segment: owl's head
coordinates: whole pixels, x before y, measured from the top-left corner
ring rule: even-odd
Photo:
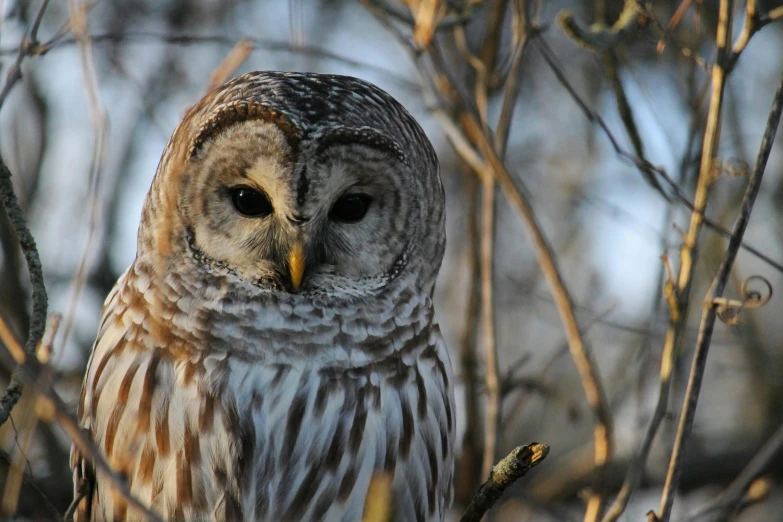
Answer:
[[[391,96],[372,85],[352,77],[296,73],[256,72],[238,77],[201,100],[186,116],[171,138],[146,201],[139,234],[139,253],[196,264],[207,273],[229,273],[261,288],[285,292],[363,295],[380,290],[398,280],[431,294],[445,248],[444,199],[437,159],[430,143],[414,119]]]

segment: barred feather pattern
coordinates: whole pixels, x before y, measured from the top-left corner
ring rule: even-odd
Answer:
[[[246,291],[196,297],[202,289],[191,288],[188,278],[172,274],[163,282],[153,281],[151,266],[138,259],[109,295],[79,406],[79,417],[115,468],[124,472],[133,494],[168,520],[296,520],[359,521],[372,473],[393,473],[394,521],[440,521],[451,499],[454,417],[451,364],[433,315],[432,301],[403,292],[387,297],[394,306],[382,311],[371,305],[366,314],[345,316],[331,302],[322,308],[317,301],[261,294],[235,280],[231,285]],[[98,480],[90,504],[83,501],[82,520],[141,520],[109,486]],[[84,464],[74,450],[72,465],[79,474]]]
[[[143,210],[137,257],[106,300],[78,406],[78,417],[114,469],[123,474],[133,495],[169,521],[360,521],[372,474],[386,473],[392,476],[393,521],[440,522],[451,503],[455,420],[452,367],[434,313],[431,296],[445,245],[443,195],[435,154],[415,121],[392,98],[375,87],[352,78],[290,73],[250,73],[215,91],[189,111],[165,151]],[[320,161],[325,139],[371,142],[401,159],[387,188],[399,208],[390,233],[400,235],[383,248],[383,273],[352,279],[324,274],[323,285],[292,293],[244,276],[222,262],[205,258],[191,232],[181,198],[183,187],[202,171],[193,170],[194,150],[232,123],[254,118],[270,122],[288,136],[293,168],[284,182],[294,187],[291,206],[308,207],[308,187],[328,183],[328,174],[306,167],[311,153]],[[70,452],[75,488],[87,487],[76,513],[76,521],[143,520],[111,485],[95,474],[91,462],[75,448]]]

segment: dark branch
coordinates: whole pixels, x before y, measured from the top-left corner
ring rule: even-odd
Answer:
[[[11,174],[0,155],[0,200],[15,231],[27,264],[32,288],[32,311],[27,341],[25,345],[26,353],[32,355],[43,336],[45,330],[48,299],[44,283],[42,267],[35,241],[26,224],[26,220],[15,195],[11,178]],[[0,401],[0,426],[6,422],[22,393],[22,385],[18,378],[18,368],[14,373],[4,395]]]
[[[755,165],[747,186],[740,212],[738,216],[721,265],[708,293],[706,300],[696,347],[673,450],[671,456],[659,517],[663,522],[668,521],[675,491],[678,485],[687,444],[692,428],[713,331],[720,305],[720,299],[723,295],[758,193],[783,110],[783,76],[782,74],[773,102]]]

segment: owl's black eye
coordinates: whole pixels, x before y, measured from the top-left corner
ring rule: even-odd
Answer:
[[[249,217],[263,217],[271,214],[274,210],[270,201],[264,193],[251,188],[242,186],[231,189],[230,193],[233,205],[238,212],[243,215]]]
[[[354,223],[360,221],[366,214],[372,200],[371,197],[365,194],[350,194],[342,197],[334,204],[329,214],[330,219],[346,223]]]

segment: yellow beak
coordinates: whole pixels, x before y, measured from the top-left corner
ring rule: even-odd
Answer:
[[[289,253],[288,258],[289,271],[292,285],[295,290],[298,290],[301,284],[303,278],[305,267],[305,255],[303,246],[301,242],[297,242]]]

